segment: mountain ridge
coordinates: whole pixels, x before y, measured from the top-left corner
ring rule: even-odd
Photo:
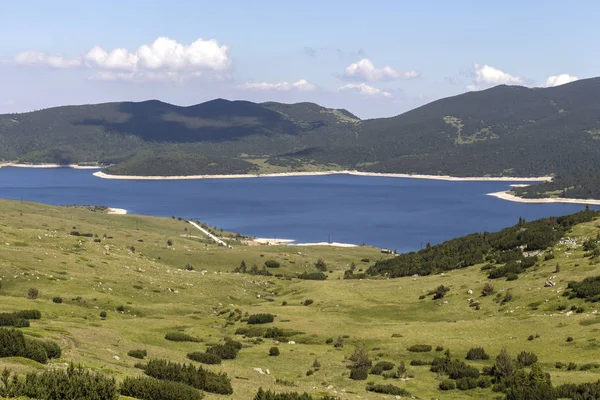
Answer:
[[[600,78],[590,78],[555,87],[537,88],[503,85],[441,99],[392,117],[362,120],[348,110],[329,108],[308,102],[289,104],[274,102],[255,103],[243,100],[216,99],[195,105],[179,106],[156,100],[59,107],[26,113],[0,115],[0,160],[27,162],[55,162],[63,164],[94,162],[117,165],[108,169],[108,173],[128,175],[174,175],[285,172],[333,169],[355,169],[369,172],[464,176],[557,176],[553,182],[515,190],[520,196],[535,197],[546,196],[600,198],[600,179],[592,167],[600,162]],[[165,166],[152,165],[158,155]]]

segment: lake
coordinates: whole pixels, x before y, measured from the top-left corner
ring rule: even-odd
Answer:
[[[394,249],[400,252],[420,249],[428,242],[433,244],[472,232],[493,231],[515,224],[520,216],[530,220],[547,216],[568,214],[583,209],[584,205],[568,204],[527,204],[504,201],[485,194],[508,189],[510,184],[519,182],[490,182],[442,181],[419,179],[333,175],[323,176],[154,181],[115,180],[93,177],[93,170],[81,170],[66,168],[41,169],[5,167],[0,169],[0,198],[40,202],[55,205],[103,205],[125,209],[132,213],[155,216],[175,216],[202,221],[214,226],[256,237],[294,239],[297,243],[329,241],[369,245]]]

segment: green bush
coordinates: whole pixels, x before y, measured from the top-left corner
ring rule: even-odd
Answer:
[[[466,358],[468,360],[487,360],[490,358],[489,356],[482,347],[475,347],[468,350]]]
[[[416,366],[431,365],[432,363],[431,361],[419,360],[414,359],[410,361],[410,365],[412,366]]]
[[[370,373],[374,375],[381,375],[384,371],[388,371],[394,369],[395,365],[394,363],[387,361],[380,361],[375,364],[371,369]]]
[[[107,313],[105,311],[101,311],[99,314],[100,318],[104,319],[107,318]]]
[[[39,290],[35,288],[30,288],[28,291],[28,299],[37,299],[37,298],[39,294]]]
[[[32,372],[27,374],[24,380],[11,380],[8,389],[10,396],[24,396],[31,398],[49,400],[117,400],[119,396],[115,380],[100,373],[96,373],[88,371],[79,366],[75,367],[72,363],[66,371],[55,369],[49,370],[39,373]]]
[[[127,355],[134,358],[140,359],[144,359],[147,355],[147,351],[144,349],[136,349],[128,351]]]
[[[518,274],[514,273],[508,273],[506,276],[506,280],[509,281],[513,281],[518,279]]]
[[[165,335],[165,339],[170,341],[183,342],[200,342],[200,340],[199,339],[185,333],[181,332],[170,332]]]
[[[17,317],[30,320],[33,319],[37,320],[41,319],[41,312],[38,310],[22,310],[17,312],[16,313]]]
[[[350,372],[350,379],[355,380],[366,380],[368,377],[369,370],[366,368],[352,368]]]
[[[57,343],[49,341],[43,341],[39,343],[41,343],[45,350],[47,355],[47,358],[50,359],[60,358],[61,356],[61,349],[59,345]]]
[[[478,379],[476,378],[468,377],[464,377],[456,380],[456,387],[460,390],[467,390],[474,389],[478,387]]]
[[[52,301],[57,304],[59,304],[63,302],[63,301],[62,297],[56,296],[57,297],[53,297]]]
[[[314,303],[315,302],[311,299],[308,299],[304,300],[303,304],[304,306],[308,306]]]
[[[454,380],[450,379],[445,379],[441,381],[439,385],[440,390],[446,391],[449,390],[454,390],[456,387]]]
[[[154,378],[146,377],[126,377],[121,385],[120,391],[122,395],[136,398],[142,400],[201,400],[203,395],[200,391],[189,386],[183,383],[168,381],[162,381]]]
[[[222,359],[235,359],[239,351],[242,347],[242,345],[240,342],[229,339],[227,339],[224,344],[220,344],[214,345],[208,348],[206,352],[210,354],[214,354],[218,356]]]
[[[369,382],[366,387],[366,390],[372,392],[392,395],[406,397],[410,397],[411,395],[407,390],[391,384],[378,384],[371,382]]]
[[[278,356],[280,355],[280,351],[279,351],[278,347],[274,346],[269,349],[269,356]]]
[[[203,352],[192,352],[187,354],[187,358],[191,360],[205,364],[210,365],[220,364],[221,362],[221,358],[216,354],[209,353]]]
[[[49,345],[44,342],[32,339],[26,339],[21,331],[13,329],[0,328],[0,358],[5,357],[23,357],[42,363],[46,363],[48,358],[48,354],[46,350],[47,345],[53,355],[56,355],[60,356],[60,347],[57,352],[55,345]]]
[[[268,260],[263,264],[268,268],[280,268],[280,263],[274,260]]]
[[[432,346],[431,345],[417,344],[415,345],[413,345],[408,348],[408,351],[413,352],[429,352],[432,350]]]
[[[538,358],[534,353],[530,352],[523,351],[517,355],[517,362],[518,362],[520,366],[525,367],[530,366],[534,364],[538,361]]]
[[[21,328],[30,326],[29,320],[22,318],[18,317],[16,313],[0,313],[0,327],[10,327]]]
[[[302,273],[297,275],[298,280],[299,279],[308,280],[325,280],[327,279],[327,275],[322,272],[304,272]]]
[[[274,315],[269,313],[261,313],[259,314],[253,314],[248,317],[248,319],[247,323],[250,324],[259,324],[272,323],[274,320]]]
[[[171,361],[153,359],[147,363],[144,370],[145,374],[153,378],[175,382],[183,383],[194,388],[217,394],[231,394],[234,393],[229,379],[225,373],[218,374],[190,364],[182,364],[170,362]]]
[[[314,397],[305,392],[305,393],[290,392],[284,393],[277,393],[269,391],[265,391],[260,387],[258,391],[252,400],[339,400],[339,398],[326,395],[322,397]]]

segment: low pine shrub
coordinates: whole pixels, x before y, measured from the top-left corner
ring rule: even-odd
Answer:
[[[392,395],[406,397],[410,397],[411,395],[407,390],[391,384],[378,384],[371,382],[369,382],[366,387],[366,390],[372,392]]]
[[[369,370],[365,368],[352,368],[350,372],[350,379],[355,380],[366,380],[368,377]]]
[[[199,339],[185,333],[181,332],[170,332],[165,335],[165,339],[170,341],[183,342],[200,342],[200,340]]]
[[[134,358],[140,359],[144,359],[147,355],[147,351],[143,349],[136,349],[128,351],[127,355]]]
[[[248,319],[247,323],[250,324],[259,324],[272,323],[274,320],[274,315],[269,313],[261,313],[259,314],[254,314],[249,316]]]
[[[279,351],[278,347],[274,346],[270,348],[269,352],[269,356],[278,356],[280,355],[280,351]]]
[[[201,352],[193,352],[187,354],[187,358],[193,361],[199,362],[204,364],[211,365],[220,364],[221,362],[221,358],[216,354]]]
[[[200,391],[183,383],[168,381],[164,381],[148,377],[126,377],[122,383],[120,389],[121,395],[133,397],[137,399],[144,400],[200,400],[204,397]]]
[[[371,369],[370,373],[374,375],[381,375],[384,371],[388,371],[394,369],[395,365],[394,363],[387,361],[380,361],[375,364]]]
[[[190,364],[181,364],[163,360],[157,360],[153,359],[147,363],[144,370],[145,374],[153,378],[186,384],[197,389],[212,393],[228,395],[234,393],[230,381],[225,373],[218,374]]]
[[[63,302],[63,301],[62,297],[56,296],[57,297],[53,297],[53,300],[52,298],[53,303],[59,304]]]
[[[468,350],[466,358],[468,360],[487,360],[490,358],[489,356],[482,347],[475,347]]]
[[[450,390],[454,390],[456,387],[454,380],[450,379],[445,379],[441,381],[439,385],[440,390],[446,391]]]
[[[408,348],[408,351],[413,352],[429,352],[432,350],[432,346],[431,345],[417,344],[415,345],[413,345]]]
[[[517,361],[520,366],[525,367],[530,366],[534,364],[538,361],[538,358],[534,353],[530,352],[523,351],[517,355]]]

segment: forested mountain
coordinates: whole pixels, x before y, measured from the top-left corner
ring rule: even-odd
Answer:
[[[392,118],[361,120],[346,110],[330,109],[311,103],[284,104],[272,102],[259,104],[246,101],[215,100],[189,107],[181,107],[153,100],[137,103],[130,102],[60,107],[20,114],[0,115],[0,158],[8,161],[73,163],[96,162],[115,165],[108,172],[122,174],[156,174],[239,173],[334,168],[345,168],[379,172],[442,174],[461,176],[535,176],[553,174],[557,178],[551,183],[519,189],[519,194],[526,196],[546,196],[548,192],[565,197],[600,197],[600,176],[593,167],[600,164],[600,78],[592,78],[552,88],[531,88],[504,85],[439,100]],[[154,162],[160,154],[161,166]]]

